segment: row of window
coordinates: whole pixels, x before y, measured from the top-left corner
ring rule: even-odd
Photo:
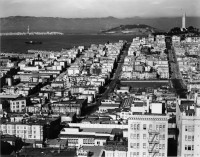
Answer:
[[[83,139],[83,144],[94,144],[95,143],[94,139]]]
[[[140,147],[140,143],[130,143],[130,148],[139,149]],[[165,144],[156,144],[155,148],[158,149],[165,149]],[[146,149],[147,148],[147,144],[145,143],[143,143],[143,148]],[[153,144],[149,144],[149,146],[151,149],[154,145]]]
[[[16,105],[14,104],[19,105],[20,103],[20,102],[13,102],[10,104]],[[25,101],[21,101],[21,105],[22,104],[25,104]]]
[[[194,145],[185,145],[185,150],[189,150],[190,151],[194,150]]]
[[[193,157],[195,155],[193,154],[184,154],[184,157]]]
[[[31,132],[31,131],[22,130],[18,131],[12,130],[6,130],[8,131],[4,130],[2,131],[9,134],[11,133],[12,134],[19,133],[17,134],[21,133],[26,134],[26,133],[30,134],[37,134],[39,132],[36,133],[36,131]],[[41,133],[43,132],[42,130]]]
[[[37,127],[32,127],[28,126],[30,127],[23,126],[25,127],[21,126],[16,126],[18,127],[14,126],[11,126],[7,125],[9,126],[5,125],[0,125],[0,128],[7,129],[7,128],[10,129],[16,129],[14,128],[18,129],[22,129],[27,130],[25,129],[31,130],[31,127],[34,131],[36,128]]]
[[[185,141],[194,141],[194,136],[192,135],[185,135]]]
[[[134,130],[140,130],[140,124],[131,124],[131,129]],[[164,131],[165,129],[165,124],[161,125],[156,125],[156,130],[160,130]],[[147,124],[143,124],[142,127],[143,130],[146,130],[147,128]],[[151,130],[153,127],[152,123],[151,125],[150,123],[148,128]]]
[[[185,126],[185,131],[192,132],[194,132],[194,126],[188,125]]]
[[[147,157],[147,153],[145,152],[143,152],[140,156],[140,153],[138,152],[130,152],[130,157]],[[155,157],[164,157],[165,155],[165,153],[160,153],[156,154],[148,155],[149,157],[153,156],[152,157],[154,156]]]
[[[18,135],[18,137],[30,139],[32,138],[36,139],[36,136],[28,135],[30,136],[25,136],[22,134],[23,135]]]
[[[20,106],[19,105],[13,106],[15,105],[11,106],[11,108],[14,108],[12,109],[16,108],[20,108]],[[25,105],[21,105],[21,108],[25,108]]]
[[[73,144],[78,144],[78,139],[68,139],[68,143]]]
[[[137,134],[131,133],[130,136],[131,139],[140,139],[140,134]],[[160,140],[165,140],[165,134],[161,134],[158,136],[157,134],[156,137],[153,139]],[[143,139],[146,139],[147,137],[147,135],[145,134],[143,134]],[[151,139],[155,136],[151,134],[152,135],[149,135],[150,140]]]

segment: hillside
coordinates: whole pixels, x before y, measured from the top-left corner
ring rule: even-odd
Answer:
[[[105,31],[102,31],[102,33],[107,34],[127,34],[142,35],[147,35],[153,33],[160,32],[164,32],[160,30],[150,26],[142,24],[138,24],[136,25],[121,25],[118,27],[113,28]]]
[[[25,32],[27,29],[28,24],[30,27],[30,31],[57,31],[65,33],[84,33],[82,34],[89,33],[99,33],[103,31],[104,30],[108,30],[112,28],[117,27],[121,25],[131,25],[144,24],[158,29],[167,31],[171,29],[173,27],[180,27],[181,25],[181,18],[179,17],[175,18],[142,18],[138,17],[130,18],[125,18],[121,19],[112,17],[100,18],[65,18],[45,17],[15,16],[11,16],[13,17],[0,18],[0,24],[1,32]],[[187,20],[187,26],[191,25],[195,27],[200,28],[200,18],[198,17],[187,17],[186,22]]]

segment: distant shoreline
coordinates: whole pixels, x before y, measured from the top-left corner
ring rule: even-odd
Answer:
[[[42,35],[40,36],[47,35],[51,36],[54,35],[64,35],[64,33],[60,32],[29,32],[31,33],[23,32],[2,32],[1,31],[0,36],[35,36]]]
[[[111,34],[105,33],[63,33],[62,37],[64,34],[64,36],[69,35],[95,35],[110,36],[121,36],[119,35],[126,36],[137,36],[141,37],[146,36],[148,35],[144,35],[132,34],[125,34],[115,33]],[[49,35],[48,34],[44,35],[39,34],[29,35],[28,34],[20,35],[13,34],[11,35],[1,35],[1,32],[0,35],[1,37],[10,36],[60,36],[59,34],[51,34],[53,35],[49,34]]]

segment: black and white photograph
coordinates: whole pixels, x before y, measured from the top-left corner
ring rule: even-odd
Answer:
[[[0,157],[200,157],[200,0],[0,0]]]

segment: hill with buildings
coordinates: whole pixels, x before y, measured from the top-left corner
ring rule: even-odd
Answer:
[[[136,25],[121,25],[118,27],[113,28],[105,31],[102,31],[102,33],[107,34],[129,34],[133,35],[131,34],[136,35],[147,35],[153,33],[162,32],[164,32],[160,30],[150,26],[142,24],[138,24]]]
[[[84,34],[89,33],[99,33],[105,30],[108,30],[112,28],[117,27],[121,25],[132,25],[143,24],[148,25],[152,27],[157,28],[161,30],[168,31],[173,27],[180,27],[181,25],[181,17],[159,18],[143,18],[139,17],[127,18],[121,18],[123,19],[113,17],[97,18],[69,18],[47,17],[41,17],[21,16],[12,16],[10,17],[0,18],[0,22],[1,32],[25,32],[27,29],[28,24],[30,27],[30,31],[35,32],[39,32],[54,31],[72,34],[76,33],[80,34],[80,33]],[[189,26],[193,26],[197,28],[200,28],[200,17],[187,17],[186,20],[186,25]]]

